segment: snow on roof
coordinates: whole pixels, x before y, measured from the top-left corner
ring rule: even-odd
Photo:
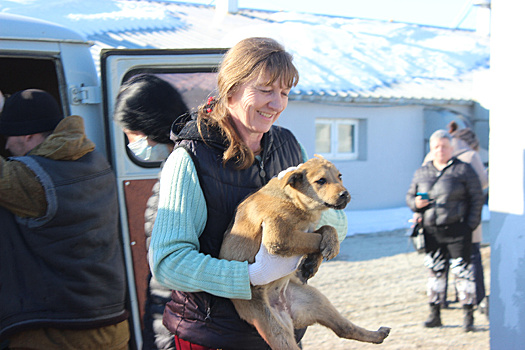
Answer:
[[[473,99],[473,72],[489,69],[489,38],[468,30],[457,30],[412,24],[290,12],[280,12],[239,9],[238,13],[219,16],[213,6],[199,5],[173,1],[126,0],[4,0],[0,6],[0,12],[18,14],[47,20],[72,28],[94,43],[92,51],[96,58],[102,48],[228,48],[243,38],[253,36],[268,36],[280,41],[293,56],[300,75],[299,85],[290,93],[293,100],[325,100],[345,102],[411,102],[470,103]]]
[[[19,16],[0,12],[0,37],[5,38],[13,38],[17,39],[24,38],[28,38],[35,39],[36,36],[39,40],[55,40],[75,42],[84,43],[84,38],[78,33],[70,29],[40,19],[32,18],[28,19],[24,17],[23,21],[23,25],[19,25],[20,20]]]

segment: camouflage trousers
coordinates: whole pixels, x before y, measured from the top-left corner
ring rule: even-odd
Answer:
[[[427,285],[427,294],[429,298],[429,303],[435,304],[439,304],[445,299],[447,280],[446,270],[447,260],[447,255],[441,247],[436,250],[426,254],[424,264],[429,270],[429,275]],[[461,305],[476,305],[476,288],[473,265],[461,257],[457,257],[450,259],[450,270],[455,278],[455,283],[459,301]]]

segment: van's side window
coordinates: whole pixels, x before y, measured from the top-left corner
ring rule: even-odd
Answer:
[[[133,162],[144,167],[160,166],[161,162],[167,158],[172,151],[173,145],[169,138],[170,129],[174,120],[181,115],[195,111],[208,97],[213,95],[213,90],[216,85],[216,72],[202,72],[148,73],[138,72],[127,76],[120,88],[118,97],[115,103],[114,118],[123,130],[126,142],[126,152]]]

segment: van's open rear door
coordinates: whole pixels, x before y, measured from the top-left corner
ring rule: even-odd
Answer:
[[[120,126],[113,121],[113,112],[117,94],[122,83],[137,74],[154,74],[173,84],[182,95],[188,107],[192,109],[205,102],[206,98],[213,93],[216,83],[216,75],[217,67],[225,51],[221,49],[201,50],[102,50],[100,67],[102,80],[105,119],[107,132],[106,139],[109,159],[113,166],[117,178],[121,221],[122,241],[124,248],[128,279],[130,320],[132,336],[130,349],[142,348],[142,321],[149,270],[144,229],[144,212],[153,186],[157,180],[160,169],[160,162],[149,162],[136,157],[127,146],[128,141]]]

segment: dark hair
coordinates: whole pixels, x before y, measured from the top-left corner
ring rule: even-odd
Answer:
[[[448,126],[448,131],[451,136],[453,136],[454,132],[458,129],[458,126],[456,122],[455,121],[451,121],[447,126]]]
[[[476,151],[479,151],[480,145],[479,140],[474,132],[470,128],[466,128],[460,129],[455,121],[451,121],[448,125],[450,134],[453,138],[460,139],[467,143],[470,148]]]
[[[122,127],[131,131],[136,131],[144,133],[151,140],[159,143],[168,144],[173,142],[169,139],[171,125],[177,117],[188,112],[188,108],[177,90],[168,82],[154,75],[142,74],[133,77],[125,82],[120,89],[116,101],[114,115],[114,120],[119,123]]]
[[[454,138],[457,138],[462,140],[467,143],[469,147],[476,151],[479,151],[480,146],[479,141],[475,133],[469,128],[462,128],[464,129],[457,130],[453,135]]]

